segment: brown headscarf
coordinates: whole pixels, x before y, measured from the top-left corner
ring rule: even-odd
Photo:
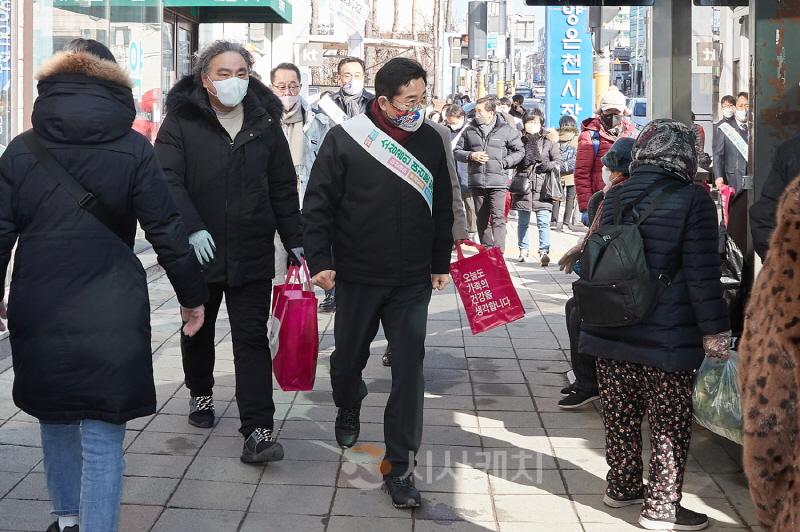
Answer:
[[[638,137],[632,151],[633,161],[630,168],[632,174],[639,166],[650,165],[665,169],[679,176],[686,181],[693,181],[698,166],[697,155],[695,148],[695,134],[689,127],[682,123],[669,119],[658,119],[651,122],[646,126]]]

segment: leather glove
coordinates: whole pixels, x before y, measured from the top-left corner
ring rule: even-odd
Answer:
[[[731,331],[724,332],[712,335],[707,335],[703,337],[703,347],[705,352],[708,357],[717,358],[723,360],[727,360],[729,356],[730,341],[731,335]]]
[[[582,244],[579,243],[564,254],[558,262],[560,270],[568,274],[575,272],[575,264],[580,259],[582,248]]]
[[[214,241],[210,233],[205,230],[200,230],[189,235],[189,243],[193,248],[198,260],[203,267],[214,260],[216,248]]]
[[[304,247],[296,247],[291,249],[288,255],[288,264],[296,266],[300,266],[304,257]]]

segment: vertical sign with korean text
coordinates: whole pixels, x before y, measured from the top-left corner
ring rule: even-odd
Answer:
[[[0,154],[2,154],[12,137],[10,127],[12,108],[11,104],[12,76],[12,56],[11,52],[12,30],[11,10],[12,6],[11,0],[0,0]]]
[[[546,28],[547,36],[546,85],[546,115],[549,127],[557,127],[561,116],[568,115],[574,116],[578,124],[584,119],[592,116],[594,96],[591,34],[588,31],[588,8],[577,6],[563,6],[561,7],[547,7]]]

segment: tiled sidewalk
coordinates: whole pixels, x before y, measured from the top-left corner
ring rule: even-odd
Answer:
[[[390,385],[390,370],[379,363],[387,342],[379,333],[365,374],[371,392],[363,404],[361,445],[343,454],[332,436],[334,416],[327,366],[333,344],[331,315],[320,315],[321,351],[315,391],[308,393],[276,393],[276,422],[287,460],[257,468],[239,462],[242,440],[238,433],[229,327],[224,310],[219,318],[215,398],[220,420],[212,430],[196,429],[186,423],[188,391],[183,386],[178,337],[177,303],[164,276],[151,282],[158,414],[129,423],[121,531],[282,532],[439,532],[496,531],[621,532],[636,529],[637,509],[610,510],[601,503],[606,467],[603,455],[604,437],[601,419],[594,407],[566,413],[555,406],[569,366],[563,308],[572,279],[555,269],[509,263],[528,313],[524,320],[473,338],[454,290],[433,295],[427,340],[425,426],[417,484],[423,490],[424,508],[415,512],[395,510],[379,488],[377,464],[382,455],[382,415]],[[42,470],[38,424],[17,410],[11,400],[12,370],[6,340],[0,349],[0,530],[43,531],[52,520]],[[692,509],[707,512],[714,519],[712,530],[758,530],[736,454],[740,449],[699,428],[694,435],[683,502]],[[575,237],[555,235],[555,255],[575,242]]]

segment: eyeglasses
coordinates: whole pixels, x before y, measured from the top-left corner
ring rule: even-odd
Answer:
[[[364,74],[360,73],[352,74],[350,73],[340,74],[341,77],[345,82],[350,81],[354,79],[364,79]]]
[[[301,86],[295,83],[285,84],[271,85],[275,90],[283,93],[287,91],[291,94],[295,94],[300,90]]]
[[[398,105],[389,100],[388,101],[390,105],[399,111],[404,112],[411,112],[427,107],[428,103],[428,98],[426,97],[420,101],[415,103],[411,103]]]

